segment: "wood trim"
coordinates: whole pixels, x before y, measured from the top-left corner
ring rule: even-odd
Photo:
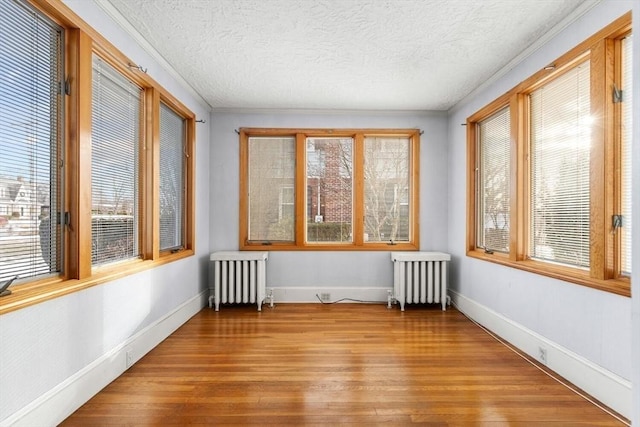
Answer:
[[[294,241],[296,245],[306,244],[306,231],[305,227],[307,214],[306,209],[307,190],[306,183],[306,134],[297,133],[295,143],[295,154],[296,162],[295,167],[295,176],[294,189],[295,193],[294,206],[295,210],[294,233]],[[243,174],[248,175],[248,169]]]
[[[248,143],[249,135],[244,129],[240,129],[239,138],[239,169],[240,173],[239,182],[239,249],[249,249],[248,230],[248,196]]]
[[[410,189],[411,210],[409,219],[410,223],[410,228],[409,232],[411,237],[410,243],[416,248],[420,247],[420,176],[420,147],[421,141],[420,132],[416,131],[410,139],[410,151],[411,161],[410,166],[411,170],[409,187]]]
[[[143,259],[157,259],[159,255],[159,204],[155,202],[159,200],[160,157],[159,153],[160,123],[160,97],[158,92],[152,88],[145,91],[145,121],[144,146],[142,150],[140,173],[141,178],[140,182],[141,214],[141,251]]]
[[[195,162],[196,154],[196,123],[195,115],[190,112],[186,116],[186,140],[185,181],[186,186],[185,193],[185,204],[184,245],[184,250],[189,251],[195,251],[196,245],[196,166]]]
[[[270,244],[265,244],[260,242],[246,244],[240,249],[244,251],[334,251],[338,252],[345,251],[417,251],[421,249],[412,243],[397,243],[393,245],[384,242],[366,243],[360,246],[353,243],[333,243],[329,244],[319,243],[308,243],[305,245],[298,245],[287,243],[273,242]]]
[[[372,128],[364,129],[355,129],[349,128],[345,129],[319,128],[250,128],[244,127],[239,129],[240,132],[244,132],[253,136],[294,136],[298,134],[303,134],[307,137],[352,137],[356,134],[362,134],[365,136],[410,136],[417,132],[417,129],[376,129]]]
[[[594,119],[592,130],[591,175],[591,239],[592,276],[599,279],[610,279],[615,277],[614,242],[614,236],[611,232],[611,219],[615,212],[616,202],[615,187],[611,184],[616,181],[615,176],[616,170],[615,166],[616,154],[614,105],[612,101],[611,91],[614,81],[614,40],[604,39],[593,46],[591,57],[591,114]]]
[[[72,94],[69,98],[69,117],[67,121],[68,128],[66,173],[68,177],[65,181],[66,209],[70,214],[70,225],[67,229],[66,237],[67,249],[64,262],[65,268],[64,277],[71,279],[85,279],[91,275],[92,234],[91,215],[91,138],[92,118],[91,114],[92,84],[92,42],[85,32],[77,30],[68,30],[68,68]]]
[[[363,133],[357,133],[354,135],[353,154],[352,176],[353,182],[353,196],[354,204],[353,208],[352,227],[352,234],[353,246],[360,247],[364,246],[365,220],[365,199],[364,194],[366,186],[365,181],[365,171],[364,167],[365,151],[364,141],[365,137]]]
[[[466,209],[467,213],[466,218],[466,252],[471,251],[476,249],[477,245],[477,191],[477,158],[478,154],[477,145],[477,119],[471,117],[467,119],[466,126],[467,142],[466,140],[467,150],[467,176]]]
[[[510,97],[511,126],[511,164],[516,166],[511,168],[511,184],[510,227],[510,261],[520,261],[526,258],[529,236],[527,231],[530,225],[528,203],[526,195],[530,193],[530,169],[528,160],[530,156],[528,139],[530,134],[529,123],[524,117],[529,117],[527,97],[521,93]],[[526,141],[519,145],[518,141]]]
[[[606,212],[608,203],[605,199],[606,191],[608,170],[606,127],[609,122],[607,115],[604,98],[604,50],[604,40],[593,47],[593,56],[591,60],[591,114],[593,118],[590,159],[590,185],[591,189],[590,206],[590,266],[593,277],[601,280],[607,278],[606,267],[607,243],[608,239],[606,234],[607,230],[605,223],[607,216]]]

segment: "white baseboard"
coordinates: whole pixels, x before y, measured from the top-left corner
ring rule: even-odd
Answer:
[[[317,296],[323,293],[328,293],[330,297],[328,301],[332,302],[347,298],[351,300],[342,302],[355,302],[359,301],[387,303],[389,294],[393,289],[380,287],[371,288],[353,287],[325,287],[321,288],[317,287],[267,287],[266,294],[269,295],[271,290],[273,291],[274,303],[321,303]]]
[[[631,382],[599,366],[577,354],[534,332],[490,309],[454,291],[449,291],[453,303],[458,310],[531,357],[542,363],[568,381],[626,418],[630,418],[632,410],[632,395]],[[546,350],[546,363],[540,359],[539,351],[540,347]]]
[[[137,361],[203,308],[206,304],[207,292],[202,292],[184,303],[157,321],[140,331],[112,350],[90,364],[0,423],[0,426],[54,426],[60,423],[107,385],[127,370],[126,352],[131,351],[131,365]]]

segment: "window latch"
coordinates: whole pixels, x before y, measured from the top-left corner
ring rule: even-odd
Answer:
[[[621,215],[613,215],[612,218],[612,233],[614,233],[618,230],[616,229],[623,227],[623,216]]]
[[[623,90],[618,88],[614,82],[613,87],[612,95],[613,97],[613,103],[619,103],[623,102]]]

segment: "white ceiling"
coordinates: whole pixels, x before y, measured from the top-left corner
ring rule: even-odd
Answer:
[[[552,30],[556,30],[585,10],[594,1],[576,0],[95,0],[110,9],[126,27],[129,23],[192,87],[214,110],[239,109],[440,110],[447,110],[501,70],[513,64],[514,60]]]

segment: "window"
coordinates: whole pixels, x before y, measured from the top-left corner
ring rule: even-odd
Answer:
[[[189,256],[194,252],[194,152],[195,117],[184,105],[138,68],[107,41],[72,13],[63,3],[34,0],[16,0],[0,2],[0,176],[0,282],[18,276],[10,295],[0,297],[0,314]],[[109,267],[117,261],[117,268]]]
[[[510,188],[509,184],[510,172],[510,109],[506,107],[485,119],[478,122],[477,127],[477,148],[478,152],[476,168],[478,181],[477,208],[477,241],[478,247],[490,251],[509,252],[510,195]]]
[[[160,251],[184,248],[185,225],[185,175],[186,169],[185,164],[186,142],[186,120],[178,113],[165,104],[161,102],[160,113],[160,200],[159,214],[160,218]]]
[[[141,124],[144,91],[94,54],[93,59],[92,127],[92,165],[92,262],[94,266],[116,261],[134,258],[140,255],[138,238],[139,228],[139,147],[142,133]]]
[[[626,14],[542,70],[467,119],[468,185],[467,222],[467,255],[623,295],[630,296],[631,244],[631,112],[631,17]]]
[[[14,2],[0,2],[0,126],[0,282],[16,276],[21,280],[40,277],[60,270],[61,240],[60,227],[57,220],[60,211],[61,197],[60,185],[61,171],[58,166],[62,137],[62,125],[63,97],[60,91],[60,84],[63,80],[62,63],[63,30],[25,4]]]
[[[307,138],[306,144],[307,150],[307,174],[306,183],[308,204],[306,213],[307,225],[307,235],[306,240],[311,243],[332,242],[339,243],[352,241],[352,226],[353,180],[351,174],[340,174],[344,170],[352,170],[353,138]]]
[[[529,97],[531,187],[529,208],[531,221],[529,253],[532,259],[539,259],[577,267],[589,267],[590,237],[590,191],[589,187],[591,136],[591,121],[589,71],[590,63],[586,61],[532,92]]]
[[[248,182],[248,206],[249,210],[248,239],[254,241],[292,241],[294,237],[295,216],[283,213],[284,204],[287,200],[287,194],[295,188],[295,138],[289,137],[253,137],[248,140],[249,149],[248,158],[249,171]]]
[[[417,199],[419,133],[415,130],[393,130],[378,134],[375,130],[242,129],[240,133],[241,147],[241,202],[240,211],[241,249],[255,249],[267,247],[271,250],[280,249],[346,249],[409,250],[418,248]]]

